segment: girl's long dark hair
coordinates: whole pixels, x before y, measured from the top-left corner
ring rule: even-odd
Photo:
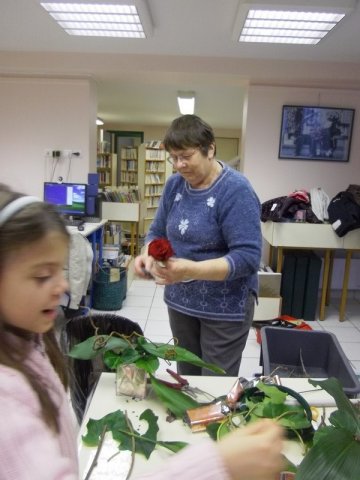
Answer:
[[[3,275],[4,261],[7,255],[41,239],[50,232],[56,231],[68,238],[68,234],[62,220],[53,206],[41,202],[37,202],[26,206],[5,222],[0,228],[0,275]],[[38,396],[44,421],[52,429],[57,432],[60,428],[58,420],[58,410],[47,390],[38,377],[25,362],[33,343],[27,340],[33,337],[32,333],[9,327],[0,309],[0,364],[14,369],[22,373]],[[58,346],[53,329],[43,335],[46,352],[54,368],[66,389],[68,385],[67,373],[63,356]],[[0,183],[0,211],[9,203],[24,195],[12,191],[6,186]],[[22,343],[12,342],[10,336],[6,334],[7,330],[24,339]]]

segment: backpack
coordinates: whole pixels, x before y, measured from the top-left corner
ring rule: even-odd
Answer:
[[[352,193],[348,191],[341,191],[331,200],[328,207],[329,221],[338,236],[342,237],[350,231],[360,227],[360,205],[358,205]]]

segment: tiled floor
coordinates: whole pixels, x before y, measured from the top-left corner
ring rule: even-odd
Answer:
[[[129,288],[121,309],[116,313],[139,323],[147,337],[153,341],[168,342],[172,335],[169,325],[166,305],[163,301],[163,287],[156,285],[152,280],[140,280],[135,278]],[[313,329],[328,331],[335,334],[355,371],[360,373],[360,301],[353,298],[348,298],[346,321],[338,322],[338,301],[326,308],[326,320],[310,322]],[[243,356],[239,374],[248,378],[261,371],[259,363],[260,346],[256,343],[255,332],[251,329]],[[161,368],[167,368],[167,364],[162,364]]]

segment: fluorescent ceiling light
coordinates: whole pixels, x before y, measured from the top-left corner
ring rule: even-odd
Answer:
[[[186,92],[183,91],[178,93],[177,99],[179,108],[181,114],[185,115],[186,114],[194,114],[195,106],[195,92],[191,91]]]
[[[100,126],[103,125],[104,125],[104,121],[100,118],[98,117],[96,120],[96,125]]]
[[[152,31],[152,24],[149,12],[147,7],[146,0],[78,0],[73,3],[68,0],[54,2],[41,2],[41,4],[57,22],[69,35],[82,36],[116,37],[129,38],[145,38],[151,35]]]
[[[320,42],[355,6],[357,0],[258,0],[242,0],[239,4],[239,8],[234,27],[233,38],[240,42],[282,43],[314,45]]]

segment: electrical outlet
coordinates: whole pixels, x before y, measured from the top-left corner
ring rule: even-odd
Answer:
[[[70,155],[73,159],[75,157],[79,157],[81,156],[81,152],[79,150],[75,150],[65,149],[67,150],[63,150],[62,153],[65,157],[70,157]]]

